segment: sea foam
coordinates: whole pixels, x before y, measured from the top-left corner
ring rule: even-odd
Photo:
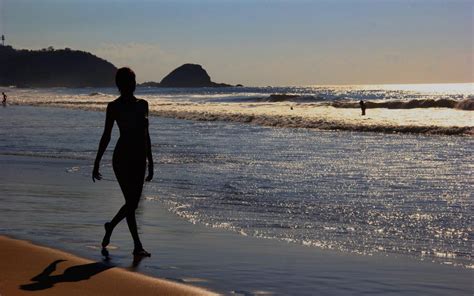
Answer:
[[[474,135],[474,123],[474,99],[472,93],[428,94],[396,90],[327,87],[309,88],[231,88],[227,90],[201,89],[137,89],[137,97],[146,99],[149,103],[152,115],[199,121],[229,121],[275,127],[300,128],[328,130],[339,130],[360,132],[406,133],[452,135]],[[107,103],[115,99],[114,89],[9,89],[9,104],[48,106],[87,110],[101,111],[105,109]],[[365,100],[367,108],[367,116],[361,116],[359,108],[359,100]]]

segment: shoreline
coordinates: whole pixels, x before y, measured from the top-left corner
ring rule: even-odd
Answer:
[[[277,153],[283,145],[290,143],[312,153],[304,153],[306,160],[318,155],[323,168],[332,164],[331,159],[352,155],[354,143],[368,141],[359,148],[372,147],[367,157],[378,159],[380,164],[392,165],[383,155],[420,143],[421,147],[409,150],[415,158],[425,159],[424,155],[434,152],[438,160],[467,159],[463,147],[467,148],[472,138],[436,136],[360,134],[262,128],[257,126],[221,123],[203,123],[154,117],[152,132],[155,143],[157,166],[156,178],[145,186],[144,195],[137,211],[139,230],[146,249],[152,253],[152,257],[144,259],[134,270],[150,276],[205,288],[218,293],[251,295],[268,294],[306,295],[373,294],[421,295],[472,294],[472,266],[458,266],[448,245],[442,246],[446,256],[431,253],[413,256],[404,252],[393,253],[371,247],[371,239],[349,244],[349,251],[300,244],[299,240],[288,241],[277,232],[282,224],[274,224],[269,236],[262,235],[256,223],[250,226],[251,231],[233,231],[246,228],[239,223],[226,225],[220,221],[238,221],[244,216],[252,223],[253,214],[237,217],[233,212],[222,220],[214,212],[199,217],[199,207],[192,208],[194,202],[228,211],[239,210],[244,203],[237,202],[235,207],[219,206],[223,203],[208,203],[204,197],[215,198],[225,196],[224,201],[234,202],[238,198],[262,197],[244,188],[262,184],[274,189],[291,188],[295,183],[271,183],[255,182],[246,175],[254,176],[254,171],[240,168],[266,151]],[[96,143],[102,129],[103,113],[61,108],[40,108],[25,106],[13,106],[4,110],[2,139],[8,139],[2,146],[2,151],[14,155],[1,155],[0,193],[0,233],[69,252],[96,262],[101,261],[100,240],[103,235],[103,224],[123,205],[123,198],[111,167],[111,151],[103,158],[103,182],[92,183],[90,175]],[[133,265],[132,246],[126,223],[121,223],[110,242],[111,263],[126,269]],[[447,172],[441,171],[439,179],[466,189],[466,181],[440,177],[452,170],[454,176],[469,170],[462,162],[455,168],[447,161]],[[466,215],[464,194],[457,189],[450,200],[459,206],[459,214]],[[378,203],[361,198],[361,204],[352,208],[365,218],[365,210]],[[421,164],[420,176],[431,176],[428,164],[440,164],[431,162]],[[465,219],[459,219],[459,223],[450,223],[465,234]],[[411,161],[403,161],[407,153],[396,154],[401,158],[400,165],[411,167]],[[27,276],[33,278],[53,260]],[[290,168],[278,166],[278,173],[290,173]],[[351,170],[360,162],[354,161],[343,166]],[[376,193],[382,184],[375,182],[370,186]],[[467,252],[465,246],[453,241],[453,246]],[[238,140],[248,136],[253,136],[239,147]],[[274,149],[263,149],[266,143],[275,143]],[[331,185],[335,178],[319,179]],[[366,192],[365,188],[355,187],[361,196]],[[322,193],[323,198],[333,199],[320,190],[309,191]],[[32,155],[15,155],[15,152],[31,152]],[[277,180],[270,166],[266,165],[271,176]],[[254,213],[265,216],[266,208]],[[221,145],[230,135],[235,139]],[[306,175],[319,176],[312,169]],[[246,177],[238,180],[230,178],[234,175]],[[419,244],[431,250],[433,245]],[[394,178],[401,176],[390,169]],[[291,159],[301,164],[295,154]],[[356,237],[347,231],[346,238]],[[409,179],[399,178],[401,185]],[[411,201],[418,201],[408,192]],[[440,192],[445,192],[445,186],[440,186]],[[332,191],[321,183],[322,189]],[[400,219],[393,219],[395,226]],[[433,197],[426,200],[437,202]],[[402,214],[412,212],[396,211]],[[297,165],[295,173],[300,173]],[[280,161],[275,164],[288,164]]]
[[[0,258],[2,269],[2,277],[0,283],[0,292],[5,295],[19,295],[34,291],[36,295],[155,295],[219,295],[205,289],[183,284],[138,273],[115,266],[105,261],[99,261],[95,262],[60,250],[38,245],[25,240],[21,240],[0,234]]]
[[[146,194],[139,210],[144,241],[152,253],[152,257],[144,260],[137,268],[138,272],[180,283],[195,285],[223,293],[244,293],[291,294],[310,295],[309,291],[324,295],[334,295],[346,292],[356,295],[394,293],[409,295],[429,294],[442,295],[448,290],[461,295],[469,295],[471,270],[450,265],[444,265],[409,256],[380,254],[364,255],[309,247],[286,242],[242,235],[222,229],[210,228],[184,220],[171,213],[165,204],[148,199]],[[13,204],[28,202],[29,207],[24,210],[5,212],[2,235],[10,235],[46,246],[53,246],[96,262],[101,260],[98,247],[98,241],[102,235],[101,218],[113,212],[122,201],[115,182],[105,181],[89,187],[89,175],[82,174],[83,168],[88,172],[87,162],[79,160],[8,156],[3,156],[0,160],[4,164],[9,164],[3,176],[5,196],[0,198],[6,209],[13,209]],[[125,269],[131,265],[130,240],[125,224],[115,234],[111,246],[112,262]],[[28,280],[35,276],[50,264],[61,258],[53,258],[25,275],[22,282],[18,282],[13,286],[33,284]],[[23,180],[33,176],[42,176],[27,187]],[[81,202],[81,206],[74,211],[70,211],[71,203]],[[44,212],[52,201],[56,205],[54,211]],[[117,205],[104,205],[102,199],[112,197],[103,201],[117,202]],[[72,173],[66,172],[69,167],[78,167],[79,171]],[[64,219],[59,229],[56,219]],[[87,204],[89,215],[81,210]],[[14,178],[23,171],[23,179]],[[69,200],[67,208],[59,206]],[[62,267],[65,262],[61,262],[58,267]],[[28,255],[32,252],[19,252]],[[10,268],[3,264],[5,270]]]

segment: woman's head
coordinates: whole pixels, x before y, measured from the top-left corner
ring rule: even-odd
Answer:
[[[115,77],[115,81],[117,86],[119,90],[122,95],[127,94],[131,94],[135,91],[136,85],[135,74],[131,69],[127,67],[123,67],[123,68],[118,69]]]

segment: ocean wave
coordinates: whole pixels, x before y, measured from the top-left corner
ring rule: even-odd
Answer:
[[[93,93],[89,93],[88,96],[107,96],[109,95],[99,92],[91,92]]]
[[[463,110],[474,110],[474,98],[469,97],[464,99],[442,98],[435,99],[425,98],[413,98],[409,100],[401,100],[365,101],[367,108],[407,109],[422,108],[449,108]],[[339,108],[360,108],[359,101],[360,98],[353,98],[329,96],[320,94],[316,95],[282,94],[272,94],[265,97],[250,97],[234,98],[226,101],[239,103],[242,102],[270,102],[274,103],[283,102],[306,103],[321,103],[321,105],[327,105]]]
[[[456,109],[465,110],[474,110],[474,98],[470,98],[468,99],[464,99],[466,100],[459,101],[455,107]]]
[[[152,115],[181,119],[200,121],[229,121],[243,123],[250,123],[265,126],[291,128],[304,128],[324,130],[338,130],[343,131],[366,132],[399,133],[431,134],[436,135],[474,135],[474,127],[465,126],[461,127],[455,126],[446,127],[442,126],[431,126],[405,125],[401,126],[386,124],[382,124],[364,125],[347,123],[335,121],[329,121],[321,119],[314,119],[296,116],[264,115],[255,116],[253,115],[239,114],[200,112],[168,111],[159,110],[151,112]]]
[[[329,99],[325,97],[320,95],[313,96],[315,95],[303,95],[283,94],[271,94],[269,97],[261,99],[261,101],[268,102],[297,102],[301,103],[308,102],[317,102],[326,101]]]
[[[32,102],[26,103],[29,105],[50,105],[54,106],[67,105],[101,105],[105,106],[110,102],[108,101],[96,101],[79,100],[75,101],[69,100],[52,100],[50,101]]]
[[[381,123],[361,124],[357,122],[349,122],[307,117],[295,115],[256,114],[234,113],[205,111],[188,109],[189,110],[177,110],[162,108],[158,105],[150,110],[150,115],[172,118],[199,121],[222,121],[243,123],[247,123],[265,126],[287,128],[301,128],[325,130],[361,132],[400,133],[425,134],[436,135],[466,135],[470,136],[474,135],[474,126],[449,126],[427,125],[398,125],[387,123]],[[108,102],[104,101],[38,101],[36,102],[14,102],[15,105],[26,105],[58,107],[94,111],[103,111]],[[339,108],[353,108],[345,106]]]
[[[441,250],[437,247],[423,246],[410,246],[410,244],[399,246],[398,247],[394,241],[381,243],[381,239],[372,241],[365,241],[358,244],[354,245],[343,239],[338,238],[336,234],[346,237],[352,237],[350,242],[354,243],[357,241],[354,237],[360,235],[361,230],[361,226],[349,226],[345,225],[329,226],[322,226],[322,230],[329,233],[320,237],[312,237],[296,223],[289,224],[284,221],[265,221],[250,219],[242,223],[241,218],[231,217],[221,218],[213,212],[209,212],[198,207],[193,203],[177,201],[173,199],[165,199],[153,197],[146,197],[147,200],[163,203],[166,205],[169,211],[186,220],[193,224],[201,224],[211,228],[222,229],[239,233],[244,236],[251,236],[266,239],[276,240],[318,248],[367,255],[371,255],[375,253],[382,253],[403,254],[427,258],[443,263],[457,266],[468,267],[472,257],[469,252],[457,250]],[[217,205],[213,205],[213,210],[220,207]],[[383,232],[383,228],[374,231]],[[388,236],[388,234],[382,234],[382,236]],[[257,209],[261,204],[255,206]],[[363,230],[369,232],[371,230]]]
[[[251,96],[246,96],[244,97],[240,96],[236,96],[225,99],[219,98],[219,100],[208,100],[211,102],[229,102],[242,103],[249,102],[247,103],[273,102],[277,103],[278,102],[284,102],[307,103],[321,102],[328,101],[334,99],[334,96],[324,95],[321,94],[317,95],[312,95],[306,94],[308,95],[290,94],[283,93],[281,94],[271,94],[268,96],[257,95]]]
[[[391,101],[375,102],[371,102],[369,101],[365,102],[366,107],[371,109],[376,108],[399,109],[429,108],[451,108],[463,110],[474,110],[474,98],[469,98],[460,101],[451,99],[414,99],[406,101],[395,100]],[[338,108],[360,108],[359,102],[355,101],[336,101],[331,103],[331,106]]]
[[[59,154],[55,152],[46,153],[30,151],[3,151],[5,152],[0,152],[0,155],[5,156],[11,156],[32,157],[42,158],[55,159],[64,159],[85,160],[92,160],[93,158],[92,156],[84,155],[78,152],[79,153],[71,154]]]

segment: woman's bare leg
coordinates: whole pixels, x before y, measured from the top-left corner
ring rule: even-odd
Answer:
[[[133,254],[137,256],[150,256],[150,253],[146,252],[143,248],[142,244],[139,237],[137,224],[136,219],[136,210],[138,206],[139,200],[141,196],[143,183],[141,182],[137,184],[135,192],[133,196],[133,199],[128,202],[129,206],[129,211],[126,217],[128,226],[131,234],[134,241],[134,249]]]
[[[128,208],[126,204],[125,205],[120,208],[120,209],[114,217],[111,222],[107,222],[104,226],[105,230],[105,234],[102,241],[102,247],[104,248],[109,244],[110,240],[110,238],[114,229],[118,224],[118,223],[126,217],[128,210]]]
[[[136,220],[135,210],[132,210],[126,217],[127,223],[132,237],[134,241],[134,248],[137,249],[141,249],[143,248],[140,240],[139,237]]]
[[[129,167],[125,168],[118,166],[114,166],[114,171],[125,199],[126,203],[120,209],[114,217],[111,222],[105,224],[105,233],[102,244],[104,248],[108,245],[113,230],[117,225],[121,221],[126,218],[129,230],[134,242],[134,254],[140,256],[150,256],[150,254],[143,249],[142,244],[139,237],[136,219],[136,210],[138,206],[138,203],[142,193],[144,179],[144,175],[139,177],[139,174],[130,174],[131,171],[135,171],[135,169]],[[143,172],[144,174],[144,167]]]
[[[104,224],[105,232],[102,242],[102,247],[105,248],[109,244],[112,233],[115,227],[129,214],[130,210],[130,205],[127,201],[127,197],[131,195],[132,191],[130,190],[130,186],[129,182],[124,182],[124,178],[120,178],[117,176],[118,181],[122,192],[125,198],[126,202],[119,210],[116,214],[111,221]]]

